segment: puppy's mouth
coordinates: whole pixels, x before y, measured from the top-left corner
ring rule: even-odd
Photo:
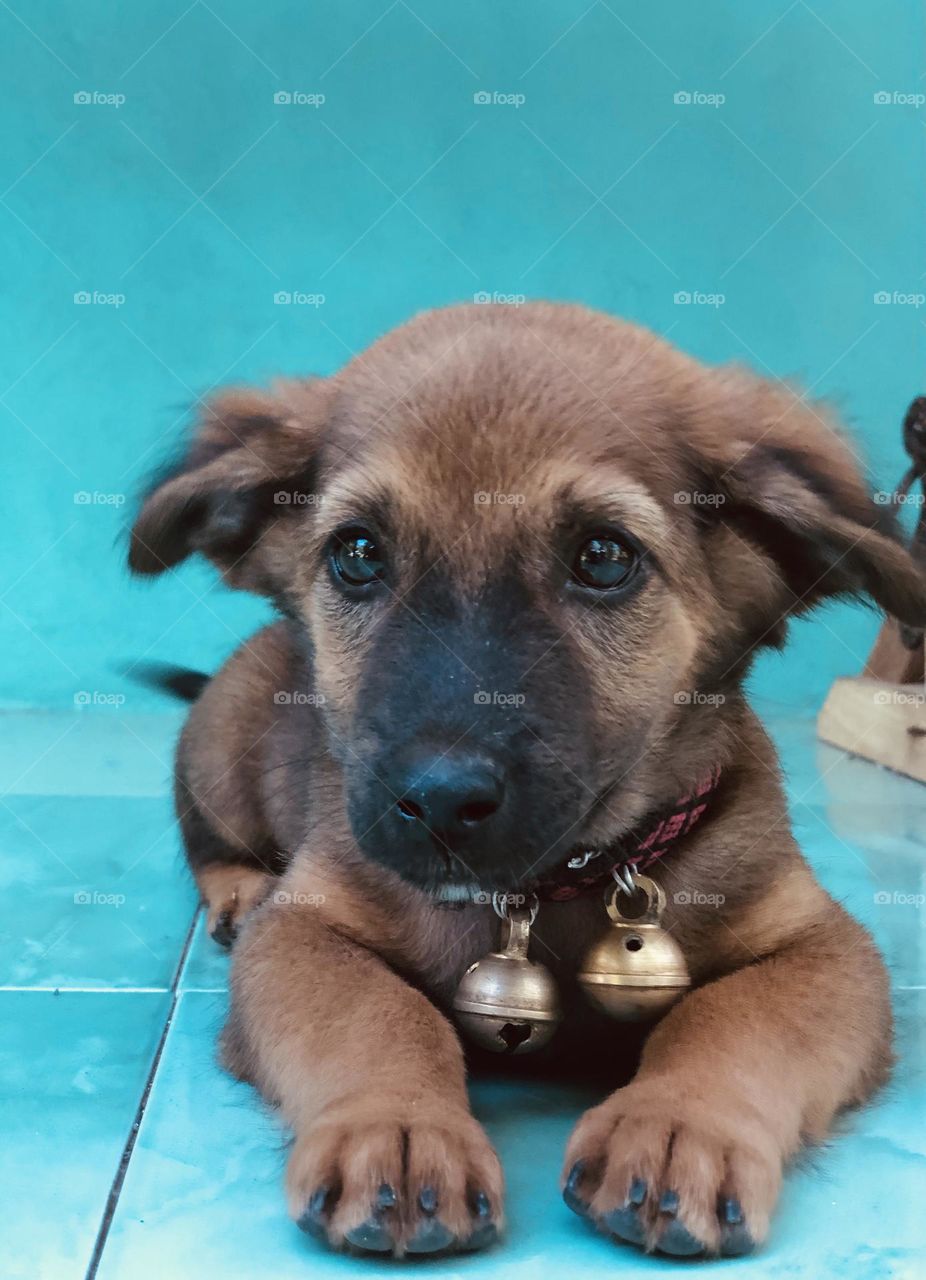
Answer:
[[[463,903],[487,900],[494,892],[503,892],[517,886],[518,875],[505,867],[477,870],[471,866],[465,856],[438,845],[430,856],[402,865],[390,861],[390,865],[408,883],[436,900],[449,903]]]
[[[590,821],[599,808],[598,799],[552,843],[548,842],[538,852],[535,844],[514,840],[505,848],[455,848],[441,833],[429,832],[429,848],[411,850],[400,841],[367,849],[367,855],[396,873],[408,884],[441,903],[490,902],[492,894],[530,890],[536,882],[562,879],[566,883],[575,872],[569,867],[570,861],[581,861],[592,849],[595,853],[608,842],[592,843],[595,822]],[[577,833],[589,832],[589,836],[577,840]]]

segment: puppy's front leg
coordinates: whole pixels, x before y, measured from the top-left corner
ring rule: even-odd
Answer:
[[[758,911],[730,925],[754,954],[753,962],[692,992],[651,1032],[635,1080],[582,1117],[569,1143],[564,1171],[566,1203],[620,1240],[675,1255],[746,1253],[766,1235],[784,1164],[804,1140],[824,1138],[838,1109],[863,1101],[885,1077],[890,1064],[890,1012],[885,969],[867,933],[828,898],[802,866],[783,880]],[[803,903],[804,917],[796,931],[782,932],[796,911]]]
[[[477,1249],[493,1241],[501,1224],[502,1178],[498,1158],[469,1109],[461,1048],[452,1027],[423,994],[408,985],[376,955],[326,924],[319,906],[280,902],[280,892],[253,914],[234,949],[231,1014],[223,1041],[226,1066],[255,1084],[269,1101],[277,1104],[296,1135],[286,1175],[290,1210],[302,1228],[340,1248],[346,1244],[370,1253],[428,1253],[448,1249]]]

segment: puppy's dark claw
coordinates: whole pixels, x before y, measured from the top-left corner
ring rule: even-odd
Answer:
[[[569,1173],[562,1193],[565,1204],[574,1212],[580,1216],[586,1216],[588,1212],[588,1202],[578,1193],[578,1188],[584,1173],[584,1162],[580,1160],[575,1163]]]
[[[356,1227],[345,1232],[345,1239],[357,1249],[365,1252],[382,1253],[391,1253],[394,1243],[392,1235],[388,1229],[375,1215]]]
[[[386,1209],[394,1207],[397,1202],[396,1192],[389,1184],[383,1183],[379,1188],[374,1205],[375,1209],[380,1210]]]
[[[602,1223],[604,1228],[623,1242],[640,1245],[645,1243],[646,1232],[638,1211],[645,1201],[648,1189],[645,1181],[639,1178],[634,1178],[629,1188],[624,1206],[604,1216]]]
[[[491,1213],[491,1204],[489,1198],[485,1192],[480,1191],[474,1196],[472,1206],[474,1214],[481,1219],[487,1219]]]
[[[756,1246],[755,1240],[745,1225],[741,1224],[723,1231],[721,1243],[721,1254],[726,1257],[744,1256],[752,1252]]]
[[[471,1252],[484,1249],[495,1243],[498,1238],[498,1230],[495,1224],[489,1220],[492,1212],[490,1199],[484,1192],[479,1191],[471,1198],[470,1207],[476,1219],[476,1225],[470,1236],[460,1241],[459,1247],[462,1251]]]
[[[406,1246],[406,1253],[413,1255],[435,1254],[449,1249],[456,1243],[460,1250],[469,1252],[485,1248],[496,1241],[498,1233],[495,1224],[489,1221],[491,1214],[491,1204],[487,1195],[481,1191],[470,1197],[470,1206],[477,1223],[470,1235],[459,1241],[440,1219],[433,1216],[438,1210],[438,1197],[434,1188],[426,1187],[419,1193],[418,1204],[427,1217],[418,1227],[412,1238]]]
[[[743,1211],[739,1201],[734,1198],[728,1198],[722,1202],[720,1209],[720,1215],[725,1223],[731,1226],[736,1226],[741,1224],[744,1219]]]
[[[328,1187],[320,1187],[314,1192],[297,1224],[302,1231],[316,1239],[320,1239],[326,1237],[326,1228],[324,1218],[328,1191]]]
[[[643,1204],[647,1193],[647,1186],[646,1182],[639,1178],[635,1178],[631,1184],[628,1193],[628,1200],[629,1204],[639,1207]]]
[[[460,1243],[460,1249],[469,1252],[484,1249],[495,1243],[498,1237],[498,1230],[494,1223],[487,1223],[473,1230],[471,1235]]]
[[[740,1202],[733,1197],[721,1201],[718,1210],[722,1225],[721,1254],[729,1257],[746,1255],[755,1249],[755,1241],[745,1222],[745,1216]]]
[[[212,931],[211,936],[216,943],[225,949],[230,949],[237,935],[237,929],[232,909],[227,909],[220,914]]]
[[[429,1254],[439,1252],[446,1249],[453,1243],[455,1238],[452,1232],[437,1218],[429,1218],[419,1226],[413,1237],[406,1246],[406,1251],[410,1254]]]
[[[636,1207],[628,1205],[605,1215],[602,1220],[602,1225],[606,1231],[613,1235],[623,1242],[638,1245],[645,1243],[646,1235],[644,1227]]]
[[[669,1219],[656,1244],[657,1249],[666,1254],[684,1257],[694,1257],[704,1252],[705,1245],[691,1233],[676,1217],[679,1209],[680,1199],[678,1192],[670,1189],[663,1192],[659,1201],[659,1212]]]
[[[394,1189],[389,1183],[382,1183],[378,1189],[373,1206],[373,1212],[369,1218],[358,1226],[345,1232],[345,1239],[357,1249],[367,1252],[380,1253],[391,1253],[396,1242],[382,1214],[396,1206],[398,1197]]]
[[[657,1249],[666,1254],[683,1257],[694,1257],[704,1252],[704,1244],[699,1240],[677,1219],[673,1219],[669,1223],[657,1241]]]
[[[662,1195],[659,1202],[659,1212],[672,1216],[677,1214],[679,1206],[679,1196],[677,1192],[673,1190],[665,1190]]]

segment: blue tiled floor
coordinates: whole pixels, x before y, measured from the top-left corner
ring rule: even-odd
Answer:
[[[7,716],[0,757],[0,879],[7,908],[0,948],[0,1195],[5,1217],[0,1274],[37,1280],[77,1280],[86,1276],[98,1241],[100,1280],[235,1278],[396,1273],[396,1265],[354,1261],[325,1254],[287,1221],[280,1188],[286,1138],[249,1090],[221,1074],[213,1050],[225,1007],[225,958],[204,936],[182,868],[168,797],[173,716],[15,714]],[[901,1057],[897,1078],[871,1108],[846,1120],[843,1135],[790,1173],[769,1246],[753,1259],[715,1264],[724,1276],[914,1280],[926,1273],[926,928],[926,789],[816,744],[810,717],[772,715],[770,723],[783,756],[796,828],[823,883],[874,930],[890,964],[895,987]],[[564,1142],[587,1097],[530,1083],[480,1081],[473,1088],[474,1104],[499,1147],[509,1182],[509,1234],[502,1248],[484,1256],[422,1264],[430,1276],[652,1275],[691,1267],[620,1250],[590,1233],[560,1204],[555,1186]]]

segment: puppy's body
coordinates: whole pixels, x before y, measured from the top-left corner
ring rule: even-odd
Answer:
[[[786,618],[830,594],[863,591],[912,624],[926,615],[921,579],[861,485],[850,453],[829,425],[790,392],[736,372],[706,370],[641,331],[579,309],[534,305],[517,315],[502,308],[457,308],[423,317],[387,337],[333,378],[218,402],[179,472],[152,495],[135,529],[134,567],[150,573],[201,549],[233,584],[270,593],[286,616],[239,651],[196,703],[179,749],[177,795],[187,849],[220,939],[237,930],[226,1060],[280,1106],[297,1137],[288,1175],[292,1212],[310,1232],[372,1252],[484,1246],[501,1220],[501,1179],[494,1153],[467,1109],[461,1048],[445,1012],[462,973],[496,941],[492,910],[467,900],[476,891],[528,889],[538,876],[561,875],[576,848],[607,848],[717,768],[722,780],[706,816],[657,869],[669,901],[664,922],[683,949],[696,987],[647,1037],[636,1077],[580,1121],[567,1154],[567,1201],[617,1238],[672,1254],[742,1252],[764,1236],[784,1164],[804,1137],[825,1135],[837,1109],[864,1099],[889,1068],[890,1016],[884,971],[868,936],[819,889],[792,839],[772,747],[739,692],[753,651],[782,639]],[[575,985],[582,954],[605,926],[599,893],[542,906],[533,948],[558,975],[567,1014],[559,1042],[587,1055],[601,1053],[613,1028],[588,1010]]]

